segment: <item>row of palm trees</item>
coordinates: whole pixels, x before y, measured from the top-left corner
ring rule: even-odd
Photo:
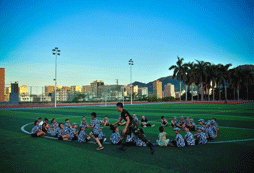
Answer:
[[[175,65],[172,65],[168,70],[173,70],[173,79],[177,79],[180,83],[180,92],[181,94],[182,81],[186,87],[186,91],[185,98],[187,102],[187,91],[190,92],[190,88],[192,88],[192,94],[193,92],[193,86],[196,84],[198,91],[197,99],[203,101],[204,99],[204,91],[210,91],[212,88],[212,99],[215,100],[215,88],[219,88],[219,100],[221,100],[221,89],[224,88],[225,92],[225,103],[227,100],[227,88],[230,87],[234,89],[234,94],[237,90],[237,97],[239,101],[239,95],[240,89],[243,85],[247,87],[247,100],[248,98],[248,89],[249,84],[253,82],[254,76],[253,71],[245,69],[239,67],[231,69],[229,69],[233,64],[225,64],[227,65],[219,64],[213,64],[209,62],[200,61],[195,59],[195,62],[183,63],[184,59],[177,56],[178,60]],[[208,96],[207,100],[211,100],[209,93],[208,92]],[[201,95],[201,98],[199,98],[199,90]],[[193,102],[193,93],[191,99]],[[181,101],[181,96],[180,99]]]

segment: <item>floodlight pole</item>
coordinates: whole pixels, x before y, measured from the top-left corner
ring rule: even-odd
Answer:
[[[58,50],[58,47],[55,47],[55,49],[52,49],[53,56],[54,55],[56,55],[55,64],[55,80],[54,78],[55,84],[55,109],[57,106],[57,102],[56,97],[57,99],[56,95],[57,95],[56,91],[57,83],[57,55],[61,56],[60,55],[60,50]]]
[[[131,92],[131,106],[132,104],[132,65],[134,65],[133,60],[131,59],[129,60],[130,70],[130,78]]]

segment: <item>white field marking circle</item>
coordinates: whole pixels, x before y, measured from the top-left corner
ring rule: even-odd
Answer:
[[[31,133],[25,130],[24,128],[29,125],[34,123],[32,122],[27,124],[26,124],[21,127],[21,130],[25,133],[30,135]],[[47,136],[43,137],[45,138],[52,139],[58,139],[58,138]],[[69,117],[63,117],[59,118],[55,118],[58,119],[62,119],[67,118]],[[111,144],[108,142],[103,142],[106,144]],[[89,143],[95,143],[91,141],[90,141]],[[81,116],[76,116],[79,117],[83,117]]]
[[[220,126],[220,128],[226,128],[239,129],[254,130],[254,129],[243,128],[231,127],[226,127]],[[70,115],[68,116],[75,117],[83,117],[81,116]],[[161,122],[155,121],[151,121],[149,122],[159,123]],[[32,113],[35,114],[48,114],[46,113]],[[49,114],[52,115],[58,115],[62,116],[62,114]],[[109,119],[114,120],[119,120],[114,118],[109,118]],[[69,117],[63,117],[66,118],[71,118]],[[101,117],[97,116],[99,117],[97,118],[103,118]],[[33,112],[28,112],[31,113]],[[59,119],[58,117],[57,119]]]
[[[207,143],[211,144],[216,143],[214,144],[225,143],[238,142],[253,141],[254,139],[245,139],[241,140],[237,140],[225,141],[209,142]],[[29,125],[34,123],[32,122],[27,124],[26,124],[21,127],[21,130],[25,133],[30,135],[31,133],[25,130],[24,128]],[[225,128],[240,129],[244,129],[246,128],[242,128],[228,127],[224,127],[220,126],[220,127]],[[43,137],[45,138],[54,139],[58,139],[58,138],[47,136]],[[59,118],[55,118],[58,119],[69,118],[67,117],[63,117]],[[112,144],[109,142],[102,142],[105,144]],[[90,143],[94,143],[93,141],[89,141],[91,142],[87,142]],[[247,130],[254,130],[254,129],[246,129]],[[157,143],[152,143],[155,145],[157,145]],[[83,117],[81,116],[75,116],[78,117]],[[156,123],[161,123],[159,122],[153,122]],[[112,119],[114,118],[110,118],[108,119]],[[115,119],[113,120],[117,120],[119,119]]]
[[[226,128],[239,129],[250,130],[254,130],[254,129],[244,128],[230,127],[218,126],[221,128]],[[69,115],[69,117],[60,117],[63,118],[70,118],[70,116],[73,117],[83,117],[81,116]],[[148,121],[151,122],[155,123],[159,123],[161,122],[155,121]],[[32,113],[35,114],[48,114],[46,113]],[[111,118],[107,118],[113,120],[117,120],[119,119]],[[52,115],[58,115],[63,116],[60,114],[49,114]],[[96,118],[101,118],[103,117],[99,117],[99,116]],[[61,118],[57,118],[55,119],[59,119]]]

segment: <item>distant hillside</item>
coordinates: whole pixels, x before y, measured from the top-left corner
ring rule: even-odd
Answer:
[[[237,66],[240,68],[249,70],[254,71],[254,65],[252,65],[248,64],[250,65],[245,64],[247,65],[243,65]]]
[[[174,79],[172,79],[172,76],[166,76],[168,77],[164,77],[157,79],[158,80],[162,82],[162,89],[163,91],[166,84],[167,86],[167,83],[170,83],[174,85],[175,86],[175,90],[177,93],[180,89],[180,84],[178,80]],[[132,84],[134,85],[138,85],[140,87],[148,87],[149,92],[152,93],[153,91],[153,83],[155,80],[153,81],[152,81],[146,84],[141,82],[136,81]],[[185,86],[182,81],[182,90],[185,89]],[[194,89],[195,91],[195,88]]]
[[[162,82],[162,89],[164,90],[165,85],[167,85],[167,83],[170,83],[174,85],[175,87],[175,91],[178,92],[179,92],[180,88],[180,85],[178,80],[174,79],[172,79],[172,76],[168,76],[166,77],[162,77],[156,80],[159,80]],[[152,81],[148,83],[144,83],[137,81],[134,82],[133,85],[138,85],[140,87],[148,87],[149,92],[152,93],[153,91],[153,83],[155,80],[153,81]],[[251,64],[247,65],[243,65],[237,66],[244,69],[248,69],[254,71],[254,65],[250,65]],[[185,90],[185,86],[183,82],[182,83],[182,90]],[[198,90],[197,89],[195,85],[194,90]]]

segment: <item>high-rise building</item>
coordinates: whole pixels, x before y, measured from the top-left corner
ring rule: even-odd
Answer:
[[[59,101],[63,101],[61,102],[66,101],[67,101],[68,97],[68,92],[64,89],[59,89],[61,90],[56,90],[56,100]],[[55,101],[55,92],[53,92],[52,95],[52,100]]]
[[[153,82],[153,96],[157,98],[157,99],[161,99],[162,97],[162,82],[161,82],[158,80],[157,80]]]
[[[127,88],[129,87],[125,86],[121,86],[121,92],[123,96],[127,96]]]
[[[138,88],[139,90],[138,85],[133,86],[132,84],[132,94],[133,92],[136,96],[138,93]],[[131,87],[129,84],[127,87],[127,95],[130,95],[131,93]]]
[[[89,95],[92,91],[92,89],[90,85],[84,85],[86,86],[82,86],[82,93],[89,93]]]
[[[95,96],[100,97],[101,95],[101,86],[104,86],[104,82],[100,81],[97,81],[97,80],[93,82],[92,81],[91,86],[92,92]]]
[[[11,83],[11,87],[10,100],[10,104],[15,104],[13,105],[18,104],[19,100],[19,91],[18,84],[16,81],[15,83]]]
[[[66,86],[64,86],[61,88],[67,91],[71,91],[71,88]]]
[[[81,88],[78,86],[71,86],[71,91],[80,92],[82,92],[82,88]]]
[[[11,87],[6,87],[5,90],[5,100],[7,103],[10,99]]]
[[[148,97],[148,87],[142,87],[138,89],[138,93],[140,96],[144,96]]]
[[[45,86],[45,94],[46,96],[53,93],[55,90],[55,86]]]
[[[0,102],[4,102],[5,100],[4,92],[5,88],[5,68],[0,68]]]
[[[60,89],[62,89],[62,86],[57,86],[58,91]]]
[[[19,88],[19,95],[29,95],[28,93],[28,89],[27,86],[23,85],[20,87]]]
[[[175,98],[176,97],[175,93],[175,89],[173,84],[169,83],[166,85],[165,84],[164,94],[165,92],[165,97],[174,97]]]

